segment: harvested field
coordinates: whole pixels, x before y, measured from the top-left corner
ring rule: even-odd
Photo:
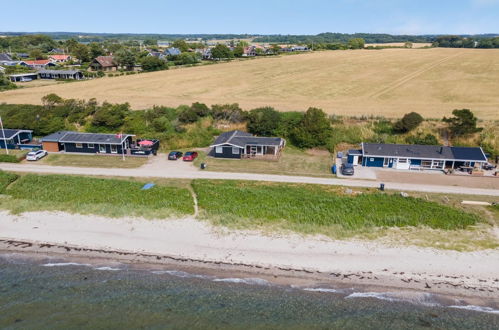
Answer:
[[[65,98],[96,99],[100,101],[119,102],[129,102],[135,109],[142,109],[157,105],[175,106],[199,101],[209,104],[238,103],[245,109],[269,105],[281,110],[305,110],[311,106],[317,106],[332,114],[349,115],[382,115],[388,117],[398,117],[407,112],[416,111],[427,117],[440,118],[457,108],[471,108],[480,119],[499,119],[499,94],[496,89],[499,78],[499,50],[479,49],[455,49],[434,48],[430,49],[396,49],[341,51],[327,51],[288,56],[264,58],[135,75],[105,78],[82,82],[0,92],[0,102],[41,104],[40,98],[49,93],[56,93]]]

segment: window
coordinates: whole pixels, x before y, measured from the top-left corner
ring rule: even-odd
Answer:
[[[215,151],[218,155],[219,154],[223,153],[223,148],[219,146],[218,145],[215,149]]]
[[[88,148],[94,148],[95,147],[93,143],[92,144],[88,143],[90,144],[87,144]]]
[[[237,147],[232,147],[232,154],[238,155],[239,153],[239,148]]]
[[[75,146],[77,148],[83,148],[83,144],[80,143],[76,143]]]
[[[405,158],[401,158],[397,161],[400,163],[407,163],[408,161],[409,160]]]
[[[111,145],[111,153],[117,153],[117,146],[115,145]]]
[[[369,161],[373,162],[374,160],[374,158],[370,158]]]
[[[432,164],[432,161],[430,160],[424,160],[421,162],[421,166],[425,168],[431,168]]]
[[[106,150],[106,146],[104,145],[99,145],[99,151],[100,153],[104,153],[108,152]]]

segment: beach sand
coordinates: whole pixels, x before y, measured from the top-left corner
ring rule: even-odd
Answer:
[[[318,236],[302,236],[291,234],[270,234],[253,231],[230,230],[191,218],[166,220],[148,220],[137,218],[111,218],[55,212],[32,212],[15,215],[0,210],[0,250],[6,252],[23,252],[79,258],[100,258],[132,263],[166,264],[203,269],[210,271],[224,271],[247,273],[273,279],[274,282],[288,283],[292,276],[294,284],[299,279],[344,287],[352,285],[412,290],[462,297],[478,298],[495,301],[499,300],[499,249],[470,252],[460,252],[408,246],[388,246],[377,242],[359,241],[340,241]]]

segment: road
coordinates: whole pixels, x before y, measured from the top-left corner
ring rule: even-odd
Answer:
[[[197,169],[189,164],[177,162],[159,162],[155,161],[138,168],[131,169],[111,168],[92,168],[76,167],[56,166],[33,164],[22,164],[0,163],[0,169],[7,171],[60,174],[111,176],[153,178],[204,179],[243,180],[276,182],[316,184],[355,187],[364,187],[368,188],[379,187],[381,182],[375,181],[347,179],[325,178],[262,174],[221,172],[205,171]],[[475,195],[499,196],[499,190],[495,189],[466,188],[454,186],[447,186],[403,183],[386,183],[385,189],[390,190],[428,192],[433,193],[460,194]]]

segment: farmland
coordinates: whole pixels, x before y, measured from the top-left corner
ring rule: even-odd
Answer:
[[[305,110],[311,106],[322,107],[327,113],[343,115],[382,115],[386,117],[398,117],[413,110],[426,117],[440,118],[457,108],[471,108],[480,119],[499,119],[499,96],[496,83],[499,79],[499,50],[485,49],[457,49],[433,48],[429,49],[403,49],[327,51],[288,56],[263,58],[134,75],[102,78],[83,82],[19,89],[0,93],[0,102],[41,104],[41,96],[54,92],[65,98],[95,99],[99,101],[120,102],[129,102],[134,109],[144,109],[156,105],[174,106],[200,101],[208,104],[237,103],[246,109],[264,106],[273,106],[279,110]]]

